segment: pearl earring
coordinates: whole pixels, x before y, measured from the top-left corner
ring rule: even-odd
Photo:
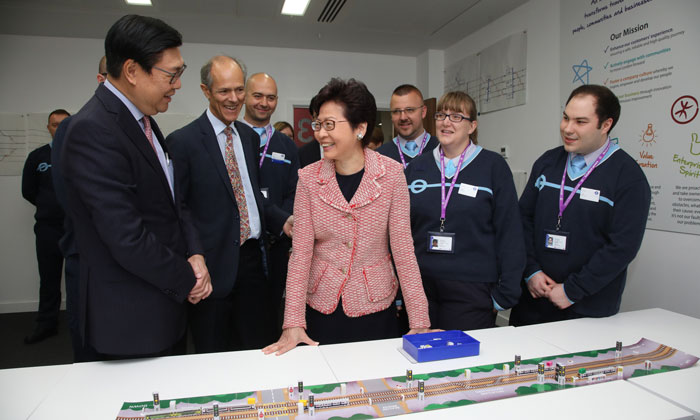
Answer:
[[[357,136],[356,135],[358,141],[362,141],[363,137],[363,134],[362,133],[358,133]]]

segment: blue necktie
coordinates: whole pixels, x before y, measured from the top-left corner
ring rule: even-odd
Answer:
[[[266,144],[267,140],[267,135],[266,131],[264,127],[253,127],[254,130],[259,134],[260,138],[260,147],[262,147]]]
[[[456,167],[454,163],[451,160],[447,162],[445,166],[445,176],[448,177],[452,177],[455,173],[457,168]]]
[[[572,158],[571,163],[572,167],[573,167],[578,171],[582,171],[586,166],[585,158],[581,155],[576,155]]]
[[[415,141],[407,141],[405,145],[405,149],[412,154],[416,152],[418,148],[418,146]]]

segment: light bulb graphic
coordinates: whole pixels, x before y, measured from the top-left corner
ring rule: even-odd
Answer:
[[[657,142],[655,141],[656,137],[656,132],[653,127],[653,123],[649,123],[646,130],[642,133],[640,141],[646,146],[650,146],[651,144]]]

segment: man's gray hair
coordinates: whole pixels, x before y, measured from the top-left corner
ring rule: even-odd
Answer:
[[[201,69],[200,73],[201,83],[205,85],[209,89],[211,89],[212,83],[211,69],[214,62],[223,59],[229,59],[236,63],[242,71],[243,75],[243,80],[247,80],[247,71],[245,66],[242,61],[230,56],[226,55],[217,55],[208,60],[205,64]]]

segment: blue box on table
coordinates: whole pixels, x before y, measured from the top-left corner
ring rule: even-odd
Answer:
[[[456,330],[450,330],[448,331],[434,332],[421,334],[407,335],[403,336],[403,350],[418,362],[423,362],[479,355],[480,348],[480,342],[462,331]]]

